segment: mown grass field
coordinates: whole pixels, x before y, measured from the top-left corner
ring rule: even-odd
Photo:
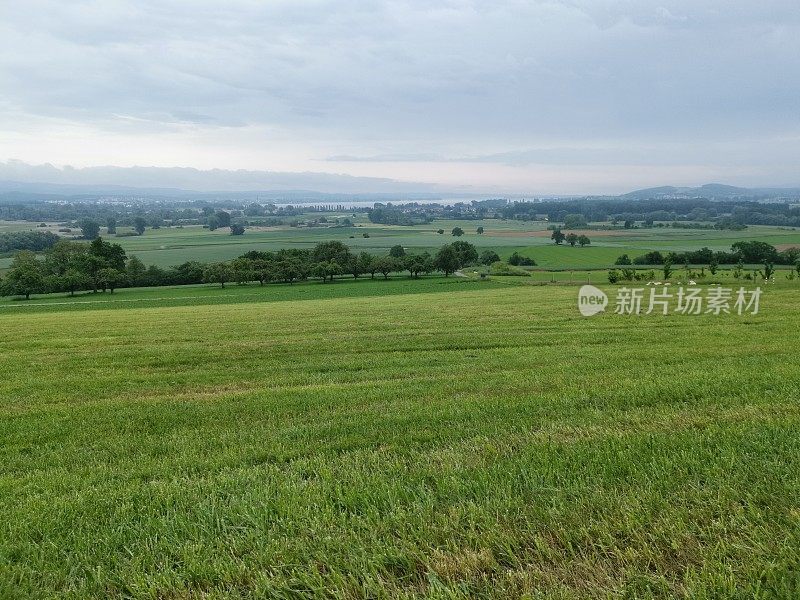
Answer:
[[[206,303],[207,288],[188,289],[184,303],[158,301],[164,290],[129,290],[112,305],[0,308],[0,597],[133,598],[341,598],[690,597],[797,597],[800,592],[800,362],[796,349],[798,317],[796,281],[767,287],[757,316],[577,317],[576,287],[521,285],[515,280],[446,282],[448,293],[436,293],[437,279],[407,282],[399,295],[373,284],[308,285],[308,296],[253,286]]]
[[[318,280],[299,282],[292,284],[270,284],[263,286],[256,284],[241,285],[229,283],[223,288],[216,284],[138,288],[121,288],[112,293],[79,292],[73,297],[60,293],[34,296],[29,302],[18,298],[0,298],[0,314],[72,310],[122,309],[141,307],[158,307],[263,302],[273,302],[360,297],[390,296],[411,293],[437,293],[459,291],[473,287],[474,283],[459,277],[430,276],[412,280],[408,277],[394,277],[386,279],[379,274],[372,280],[368,275],[355,280],[351,277],[342,276],[333,283],[322,283]],[[503,287],[507,282],[493,280],[481,282],[484,287]]]

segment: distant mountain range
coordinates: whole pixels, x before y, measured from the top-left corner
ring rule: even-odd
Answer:
[[[668,198],[692,198],[701,197],[711,199],[756,198],[800,198],[800,188],[744,188],[714,183],[716,184],[708,184],[698,187],[684,187],[666,186],[650,188],[633,191],[623,195],[624,198],[639,199]]]
[[[318,203],[369,201],[376,202],[438,200],[449,195],[421,192],[352,193],[336,192],[329,193],[312,190],[291,189],[283,190],[220,191],[207,192],[175,188],[159,188],[104,185],[87,185],[5,181],[0,181],[0,202],[57,201],[61,200],[80,201],[95,201],[99,199],[126,198],[136,198],[182,200],[203,200],[211,202],[221,200],[273,202]]]
[[[0,161],[0,193],[7,192],[77,196],[124,196],[186,198],[205,196],[212,198],[221,197],[226,199],[264,197],[265,200],[302,199],[309,201],[329,201],[339,199],[390,199],[395,198],[416,199],[441,197],[442,193],[454,193],[433,184],[408,182],[376,177],[361,177],[342,174],[315,172],[291,172],[180,168],[170,167],[125,167],[105,166],[80,168],[66,167],[60,168],[49,164],[32,165],[19,161],[11,160],[6,162]]]
[[[221,200],[304,203],[324,203],[362,201],[393,202],[432,200],[465,200],[498,197],[497,192],[479,193],[467,186],[444,187],[436,184],[407,182],[375,177],[360,177],[335,173],[258,171],[161,167],[56,167],[50,164],[34,165],[14,160],[0,161],[0,202],[22,202],[34,200],[56,200],[89,201],[112,198],[152,198],[216,201]],[[761,200],[800,199],[800,188],[744,188],[714,183],[696,187],[661,186],[633,191],[616,197],[633,199],[684,198],[702,197],[712,199],[748,198]],[[504,196],[511,201],[523,196]],[[560,196],[565,199],[578,196]],[[550,200],[558,197],[544,196]]]

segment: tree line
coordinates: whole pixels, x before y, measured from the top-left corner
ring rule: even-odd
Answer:
[[[26,231],[22,232],[12,232],[0,234],[0,253],[7,253],[22,250],[28,250],[37,252],[45,250],[54,246],[61,238],[57,235],[51,232],[33,231]]]
[[[148,224],[161,222],[172,223],[197,224],[224,208],[234,218],[264,216],[288,217],[310,212],[329,212],[330,207],[303,205],[278,206],[273,202],[238,201],[229,197],[199,198],[141,198],[136,195],[129,196],[121,195],[125,202],[108,202],[103,200],[103,196],[91,195],[69,196],[49,194],[10,192],[0,194],[0,220],[39,222],[63,222],[78,223],[87,218],[103,224],[110,218],[122,226],[133,226],[135,217],[142,217]],[[339,206],[333,210],[341,211],[344,207]],[[347,209],[355,211],[360,209]]]
[[[796,265],[800,259],[800,248],[792,247],[780,252],[775,246],[768,243],[754,240],[755,241],[742,241],[732,244],[730,252],[720,251],[713,251],[706,247],[693,251],[663,253],[659,251],[652,251],[632,259],[625,253],[616,260],[615,265],[663,265],[668,261],[672,264],[716,265],[761,264]]]
[[[706,221],[714,223],[720,229],[739,229],[745,225],[762,225],[800,227],[800,207],[786,202],[764,203],[751,200],[712,200],[705,198],[679,199],[655,198],[649,199],[613,198],[600,199],[594,198],[583,198],[566,201],[514,202],[501,208],[496,214],[502,218],[520,220],[538,220],[545,216],[553,223],[561,223],[577,216],[588,222],[643,222],[646,226],[657,222]]]
[[[427,252],[409,253],[401,245],[393,246],[386,255],[376,255],[366,252],[354,253],[343,242],[333,241],[319,243],[312,249],[284,249],[273,252],[251,251],[233,260],[209,263],[190,261],[165,269],[155,265],[145,266],[137,256],[128,257],[121,246],[98,237],[89,244],[62,239],[44,253],[43,259],[38,258],[34,252],[27,250],[17,253],[5,278],[0,281],[0,295],[30,298],[34,294],[61,292],[71,294],[87,290],[113,293],[116,288],[216,283],[223,287],[230,282],[242,283],[257,282],[264,284],[274,282],[290,283],[313,278],[325,283],[341,276],[357,278],[364,276],[388,278],[391,274],[406,273],[413,278],[435,272],[449,276],[462,267],[500,257],[492,252],[479,256],[475,246],[467,242],[459,241],[444,245],[433,255]]]

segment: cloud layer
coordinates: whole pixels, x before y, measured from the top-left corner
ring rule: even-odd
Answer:
[[[594,181],[598,191],[622,190],[646,183],[694,183],[721,178],[740,184],[795,184],[800,147],[800,79],[800,8],[793,0],[512,0],[388,1],[336,0],[126,1],[64,2],[31,0],[0,4],[0,157],[90,165],[107,163],[287,170],[329,170],[353,174],[418,179],[412,170],[440,183],[551,192],[582,191]],[[611,167],[605,176],[597,178],[597,166]]]

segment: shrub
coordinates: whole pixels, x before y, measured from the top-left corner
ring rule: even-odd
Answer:
[[[663,272],[663,279],[668,280],[672,273],[672,259],[668,256],[664,261],[662,270]]]
[[[577,229],[586,227],[588,224],[586,217],[582,214],[567,214],[564,219],[564,229]]]
[[[515,266],[536,266],[536,262],[532,259],[524,256],[515,251],[508,260],[508,264]]]
[[[637,257],[633,259],[633,264],[638,265],[660,265],[664,263],[664,257],[661,252],[657,251],[652,251]]]
[[[493,275],[502,276],[529,276],[529,273],[523,269],[503,262],[496,262],[491,265],[491,269],[490,273]]]

